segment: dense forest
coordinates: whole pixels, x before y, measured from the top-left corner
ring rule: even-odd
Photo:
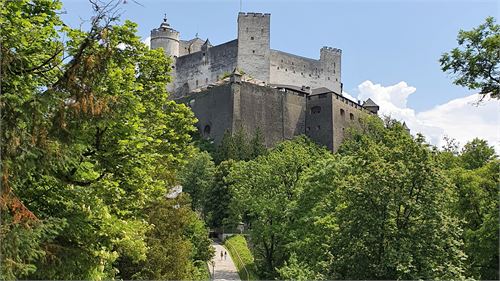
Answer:
[[[199,137],[195,129],[196,119],[188,107],[169,100],[166,88],[171,62],[160,50],[151,50],[141,42],[133,22],[118,22],[117,3],[93,4],[95,14],[87,31],[68,27],[60,18],[61,2],[51,0],[2,0],[0,12],[1,56],[1,109],[0,276],[1,280],[32,279],[101,280],[105,279],[180,280],[209,280],[206,262],[214,256],[208,229],[230,232],[242,224],[255,261],[255,271],[259,279],[499,279],[499,184],[500,162],[493,148],[484,140],[474,139],[461,148],[451,139],[440,149],[429,145],[422,135],[413,136],[396,120],[367,117],[361,120],[361,126],[346,131],[346,140],[335,154],[302,136],[282,143],[273,148],[265,148],[261,132],[250,135],[242,129],[232,134],[227,132],[219,146]],[[183,186],[183,193],[171,197],[172,187]]]

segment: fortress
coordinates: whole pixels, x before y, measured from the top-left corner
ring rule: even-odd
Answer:
[[[373,101],[369,100],[363,103],[350,100],[342,95],[341,68],[341,50],[329,47],[321,47],[319,60],[299,56],[276,50],[270,49],[270,14],[252,13],[239,13],[237,39],[219,45],[213,46],[208,39],[204,41],[198,38],[187,40],[180,40],[178,31],[174,30],[165,19],[159,28],[151,30],[151,49],[162,48],[167,56],[171,56],[173,60],[172,72],[173,82],[167,87],[171,94],[171,98],[189,105],[198,119],[198,128],[203,137],[213,139],[216,143],[220,142],[225,131],[235,132],[242,127],[250,136],[258,129],[262,132],[267,146],[272,146],[281,141],[303,134],[334,151],[338,148],[344,136],[346,127],[359,125],[359,118],[364,114],[376,114],[379,108]]]

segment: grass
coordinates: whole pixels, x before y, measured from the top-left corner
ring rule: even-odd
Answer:
[[[245,239],[243,235],[235,235],[225,240],[224,245],[229,252],[238,270],[239,275],[242,280],[259,280],[256,270],[253,256],[249,248]]]

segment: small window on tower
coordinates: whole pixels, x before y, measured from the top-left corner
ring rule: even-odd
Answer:
[[[350,113],[350,120],[354,120],[354,114],[352,113]]]
[[[345,118],[345,110],[344,109],[340,109],[340,114],[342,118]]]
[[[255,50],[252,50],[252,53],[255,54]]]
[[[253,36],[249,39],[254,40],[254,37]]]

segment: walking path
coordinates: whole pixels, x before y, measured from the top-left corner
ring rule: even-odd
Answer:
[[[237,269],[235,265],[232,260],[228,250],[218,243],[213,241],[212,245],[215,250],[215,255],[212,260],[215,265],[213,268],[211,263],[209,261],[209,266],[210,272],[215,271],[214,280],[240,280]],[[227,257],[221,259],[221,253],[227,252]]]

